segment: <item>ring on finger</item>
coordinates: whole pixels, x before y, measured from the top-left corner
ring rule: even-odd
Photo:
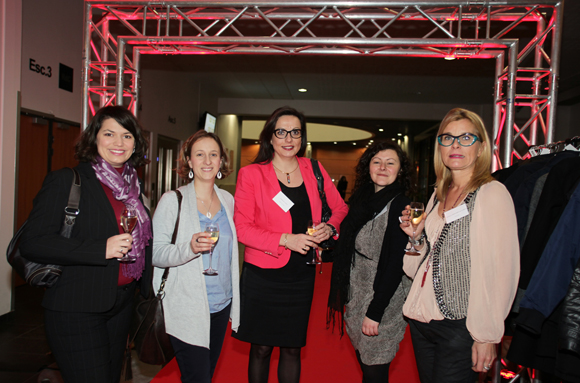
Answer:
[[[199,243],[199,237],[197,237],[196,240],[197,243]]]
[[[489,366],[484,366],[484,368],[483,366],[484,370],[489,371],[491,367]]]

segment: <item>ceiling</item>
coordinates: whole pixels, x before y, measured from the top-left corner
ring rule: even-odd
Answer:
[[[451,61],[432,58],[382,57],[271,55],[267,56],[247,55],[144,55],[141,65],[143,69],[171,70],[189,72],[201,85],[204,92],[210,92],[221,98],[235,98],[297,100],[360,101],[412,103],[492,104],[493,100],[495,60],[458,59]],[[580,1],[568,0],[565,4],[559,90],[559,105],[574,105],[580,103],[580,34],[578,28],[580,24]],[[367,130],[377,137],[387,139],[395,136],[399,132],[416,135],[436,125],[438,121],[335,119],[314,118],[307,116],[309,122],[326,123],[359,128]],[[517,32],[533,36],[535,31],[523,30]],[[241,116],[249,119],[262,118],[266,116]],[[306,93],[297,92],[299,88],[309,89]],[[381,127],[385,132],[378,132]]]

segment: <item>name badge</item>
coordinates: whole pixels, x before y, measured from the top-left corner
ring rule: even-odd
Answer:
[[[466,216],[470,214],[467,208],[466,204],[461,204],[461,205],[444,213],[446,223],[450,223],[456,220]]]
[[[288,212],[290,209],[294,204],[283,192],[279,192],[273,199],[273,200],[284,212]]]

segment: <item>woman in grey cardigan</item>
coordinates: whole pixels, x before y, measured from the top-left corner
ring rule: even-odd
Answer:
[[[181,382],[210,383],[218,360],[229,320],[233,331],[237,331],[239,323],[239,273],[237,237],[233,219],[234,200],[232,195],[216,186],[214,181],[227,175],[227,155],[219,138],[214,134],[202,130],[187,139],[181,150],[178,167],[179,176],[190,182],[179,189],[183,197],[178,234],[175,244],[170,244],[178,212],[176,192],[165,193],[157,206],[153,220],[154,236],[153,246],[154,284],[155,291],[159,288],[164,268],[170,268],[165,288],[164,308],[166,329],[170,337],[181,373]],[[213,243],[209,233],[204,232],[206,225],[217,222],[220,228],[219,239],[215,244],[211,265],[217,271],[217,275],[204,275],[204,270],[208,269],[210,261],[209,252]]]

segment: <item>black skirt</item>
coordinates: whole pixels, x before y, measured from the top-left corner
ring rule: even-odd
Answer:
[[[283,267],[278,269],[265,269],[244,262],[240,283],[241,304],[240,323],[237,333],[231,333],[236,339],[255,344],[280,347],[305,347],[308,323],[313,295],[315,276],[315,266],[305,264],[313,256],[309,254],[305,255],[292,251],[289,262]],[[310,205],[304,184],[296,188],[289,188],[281,184],[282,191],[295,203],[290,210],[293,225],[292,232],[296,234],[301,233],[306,233],[307,222],[311,217]]]

